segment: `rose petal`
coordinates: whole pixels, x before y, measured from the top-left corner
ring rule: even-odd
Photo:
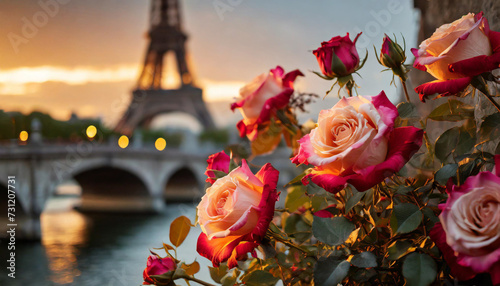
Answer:
[[[207,160],[208,165],[205,174],[208,178],[207,177],[206,182],[208,182],[212,184],[215,182],[215,177],[216,177],[213,171],[210,170],[212,170],[223,171],[221,172],[227,173],[229,172],[230,158],[224,151],[221,151],[221,152],[210,155]]]
[[[214,267],[218,267],[221,263],[227,261],[231,255],[233,250],[243,238],[242,236],[231,236],[223,238],[218,238],[209,240],[205,233],[202,232],[199,237],[197,243],[197,252],[201,255],[212,261]]]
[[[380,182],[387,177],[400,170],[420,147],[422,143],[423,134],[423,130],[413,127],[401,127],[393,130],[390,137],[387,157],[385,161],[379,164],[355,171],[348,170],[341,174],[335,174],[326,168],[320,168],[316,167],[312,172],[304,177],[303,182],[306,182],[309,177],[316,184],[322,187],[329,192],[335,193],[343,189],[347,183],[351,184],[359,191],[366,191]]]
[[[451,270],[451,273],[456,277],[461,280],[469,280],[475,277],[476,274],[471,268],[463,266],[457,263],[457,259],[455,255],[453,250],[446,242],[446,234],[441,224],[442,223],[437,222],[434,226],[429,233],[430,238],[435,242],[438,247]]]
[[[440,96],[447,96],[454,95],[460,92],[466,88],[471,83],[471,78],[467,77],[463,78],[446,80],[437,80],[422,84],[414,90],[420,95],[420,99],[423,103],[431,95],[436,94],[440,94]]]
[[[458,73],[466,76],[471,77],[479,75],[486,72],[489,72],[500,67],[500,51],[490,56],[484,56],[486,55],[471,58],[450,64],[449,68],[450,72]]]

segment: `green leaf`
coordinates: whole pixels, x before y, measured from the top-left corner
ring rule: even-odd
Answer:
[[[317,185],[312,182],[310,182],[307,186],[307,193],[310,195],[325,195],[327,194],[326,190],[321,187]]]
[[[240,274],[240,270],[236,269],[238,268],[233,268],[232,271],[228,272],[224,277],[223,276],[220,282],[222,285],[223,286],[231,286],[235,285],[237,279]]]
[[[449,129],[442,134],[436,141],[435,146],[435,154],[441,162],[445,162],[448,156],[452,153],[455,148],[457,144],[459,139],[460,133],[459,127],[454,127]]]
[[[474,106],[467,105],[460,101],[452,99],[445,103],[437,107],[429,114],[427,118],[437,121],[450,121],[454,122],[463,120],[465,119],[474,118]]]
[[[358,192],[353,186],[349,186],[348,191],[345,191],[350,195],[347,201],[345,208],[345,212],[346,214],[356,205],[360,202],[365,194],[365,192]]]
[[[305,222],[304,217],[296,213],[289,215],[285,222],[285,226],[284,229],[286,233],[300,242],[303,242],[310,238],[311,234],[311,226]]]
[[[458,166],[458,164],[447,164],[437,171],[434,176],[434,180],[440,184],[441,185],[445,186],[448,181],[450,177],[456,177]]]
[[[274,277],[271,273],[261,270],[254,270],[254,271],[249,274],[249,275],[245,277],[245,283],[246,285],[255,286],[262,286],[260,285],[268,286],[272,286],[276,284],[279,279],[280,278]]]
[[[486,117],[483,121],[481,125],[481,127],[479,131],[479,141],[482,143],[490,140],[494,138],[498,138],[500,135],[500,112],[499,114],[498,112],[493,114]]]
[[[419,114],[414,104],[409,102],[402,102],[397,105],[397,109],[399,114],[399,117],[402,119],[411,119],[418,118],[419,116]]]
[[[366,268],[377,267],[377,260],[375,255],[371,252],[363,252],[353,256],[351,260],[351,264],[357,267],[362,268]]]
[[[316,286],[327,286],[336,285],[342,282],[347,275],[349,271],[350,267],[350,263],[348,261],[339,259],[335,257],[329,257],[323,260],[319,260],[316,264],[314,271],[314,281]]]
[[[435,280],[437,273],[437,266],[435,262],[429,255],[420,253],[412,253],[404,260],[402,270],[403,275],[406,279],[408,286],[426,286],[431,284]]]
[[[353,274],[355,275],[349,276],[356,281],[361,282],[366,282],[370,280],[373,277],[377,275],[377,271],[373,269],[365,269],[361,268],[363,269],[359,269]]]
[[[305,194],[305,187],[303,186],[294,186],[288,188],[288,194],[285,201],[285,208],[290,212],[295,212],[297,209],[305,204],[310,202],[310,201],[309,197]]]
[[[406,233],[410,232],[414,230],[419,226],[422,221],[422,213],[419,208],[415,205],[410,203],[399,204],[395,205],[391,216],[390,223],[392,229],[394,234],[402,233]]]
[[[211,278],[217,283],[221,283],[221,279],[227,274],[228,268],[227,270],[227,265],[224,263],[217,267],[212,267],[208,266]]]
[[[338,217],[328,218],[314,217],[314,220],[312,226],[313,235],[320,241],[326,244],[333,246],[337,246],[342,244],[348,239],[350,235],[355,229],[355,225],[343,216]]]
[[[388,259],[391,260],[397,260],[405,255],[411,251],[409,250],[412,245],[413,244],[409,241],[405,240],[397,240],[389,246],[388,251]]]
[[[182,244],[183,240],[184,241],[188,234],[192,225],[189,219],[185,216],[180,216],[173,221],[170,226],[170,231],[169,235],[170,241],[173,245],[177,247]]]

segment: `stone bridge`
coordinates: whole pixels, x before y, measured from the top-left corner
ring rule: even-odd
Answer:
[[[161,212],[166,206],[166,201],[181,200],[197,201],[204,193],[206,161],[208,155],[220,151],[221,148],[196,146],[197,144],[158,151],[152,146],[131,146],[125,149],[119,148],[116,144],[96,143],[90,141],[76,144],[34,144],[4,146],[0,147],[0,189],[4,189],[0,203],[0,237],[5,236],[7,228],[8,188],[8,176],[15,176],[15,210],[16,236],[28,239],[37,239],[41,238],[40,227],[40,216],[48,199],[52,196],[59,185],[70,180],[76,181],[81,186],[81,202],[77,209],[84,211],[107,212]],[[284,184],[293,178],[295,169],[288,159],[289,150],[278,150],[272,158],[260,157],[251,163],[262,165],[268,161],[281,171],[280,183]]]

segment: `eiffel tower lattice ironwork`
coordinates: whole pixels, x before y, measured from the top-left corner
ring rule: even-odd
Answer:
[[[152,0],[149,36],[149,43],[142,71],[137,82],[137,86],[133,93],[133,98],[128,108],[116,127],[115,131],[130,135],[136,127],[142,127],[147,128],[155,116],[172,112],[184,112],[196,118],[205,129],[214,128],[214,123],[207,109],[202,97],[202,90],[194,86],[192,74],[190,73],[186,59],[186,51],[185,44],[187,37],[182,28],[179,0]],[[176,62],[176,68],[181,86],[177,89],[164,89],[162,83],[166,64],[174,64],[168,61],[167,53],[174,53]]]

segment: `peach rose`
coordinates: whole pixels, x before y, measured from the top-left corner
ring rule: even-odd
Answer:
[[[494,285],[500,284],[500,155],[495,156],[496,169],[495,173],[487,172],[482,172],[475,176],[468,177],[462,186],[448,185],[448,201],[440,206],[442,212],[439,217],[440,221],[431,231],[430,235],[442,252],[452,271],[459,279],[466,280],[473,278],[476,273],[490,272]]]
[[[437,80],[419,86],[415,89],[420,95],[421,100],[425,101],[426,97],[436,93],[447,96],[456,94],[465,89],[471,82],[473,77],[493,70],[499,67],[500,61],[500,33],[490,30],[487,20],[483,17],[483,13],[476,14],[470,13],[452,23],[443,25],[436,30],[432,36],[421,43],[418,49],[411,49],[416,58],[413,67],[426,71],[436,78]]]
[[[368,97],[359,96],[355,97],[343,98],[331,109],[321,111],[318,120],[318,126],[300,140],[299,152],[291,161],[296,164],[310,164],[316,166],[309,174],[304,177],[303,182],[307,184],[309,178],[315,183],[331,192],[337,192],[344,188],[348,182],[360,191],[364,191],[372,187],[402,168],[409,159],[420,147],[422,142],[423,130],[412,127],[403,127],[394,129],[394,122],[398,114],[396,107],[388,100],[383,90],[378,96]]]
[[[299,70],[295,70],[284,75],[283,67],[278,66],[271,70],[258,76],[250,83],[240,89],[240,100],[230,105],[233,112],[237,107],[241,112],[243,119],[237,125],[241,137],[247,136],[252,142],[258,135],[258,127],[263,124],[267,124],[276,110],[285,108],[289,104],[290,98],[294,92],[293,83],[298,76],[304,76]]]
[[[265,235],[274,214],[274,207],[278,197],[276,189],[279,173],[269,163],[263,166],[255,176],[251,171],[244,159],[241,166],[236,168],[226,176],[217,180],[211,187],[207,188],[206,192],[197,208],[198,219],[202,232],[198,239],[197,250],[201,255],[211,260],[215,267],[227,260],[229,268],[237,266],[237,261],[245,257],[248,252],[254,252],[254,248],[258,246]]]

